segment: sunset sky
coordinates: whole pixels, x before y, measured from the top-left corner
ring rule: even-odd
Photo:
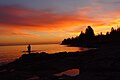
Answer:
[[[9,44],[26,44],[31,43],[29,44],[36,43],[59,43],[65,38],[71,37],[73,36],[74,37],[80,34],[81,31],[84,31],[87,26],[92,26],[94,29],[96,34],[100,33],[101,32],[106,33],[104,32],[110,31],[111,27],[113,27],[117,28],[117,26],[120,26],[120,0],[0,0],[0,45]]]

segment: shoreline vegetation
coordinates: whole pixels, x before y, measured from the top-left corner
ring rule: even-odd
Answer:
[[[93,49],[81,52],[77,51],[78,52],[60,52],[52,54],[49,54],[45,52],[38,53],[34,53],[24,54],[19,58],[12,62],[5,65],[0,66],[0,79],[3,80],[120,80],[120,42],[119,44],[120,38],[120,28],[115,29],[113,28],[112,27],[111,32],[107,32],[106,35],[101,34],[97,35],[94,34],[94,31],[89,25],[86,29],[85,33],[81,32],[82,33],[78,36],[74,38],[72,38],[64,39],[61,44],[64,45],[74,46],[83,47],[94,47],[98,49]],[[60,76],[56,76],[54,75],[70,69],[79,69],[80,72],[79,75],[73,76],[64,75]]]
[[[90,26],[88,26],[85,31],[86,32],[81,31],[80,35],[75,37],[64,39],[61,44],[62,45],[74,46],[79,47],[90,47],[91,49],[91,47],[95,48],[99,48],[104,46],[105,45],[110,45],[108,44],[114,45],[118,44],[120,40],[120,27],[119,27],[116,29],[115,29],[112,27],[110,32],[106,32],[106,34],[102,34],[102,32],[99,33],[101,34],[95,35],[93,28]]]

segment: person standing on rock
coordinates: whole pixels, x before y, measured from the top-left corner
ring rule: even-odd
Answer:
[[[28,52],[30,55],[31,51],[31,45],[29,44],[27,48],[28,48]]]

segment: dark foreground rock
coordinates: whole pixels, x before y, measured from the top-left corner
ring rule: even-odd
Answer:
[[[15,61],[8,64],[0,67],[0,80],[120,80],[120,49],[119,45],[117,46],[115,45],[110,47],[108,46],[98,49],[85,51],[83,52],[61,52],[53,54],[41,53],[23,54],[20,58],[15,60]],[[54,76],[54,74],[62,72],[69,69],[80,69],[80,74],[76,76],[69,76],[65,75],[61,76]]]

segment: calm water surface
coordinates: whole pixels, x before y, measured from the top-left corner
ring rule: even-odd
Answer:
[[[22,51],[27,51],[27,46],[29,45],[18,45],[16,46],[0,46],[0,65],[2,65],[6,63],[10,62],[16,59],[17,58],[18,58],[23,54],[27,54],[29,53],[25,53]],[[39,45],[31,45],[32,47],[32,51],[39,52],[46,52],[50,54],[52,54],[58,52],[64,52],[65,51],[70,52],[81,51],[88,50],[88,48],[84,48],[74,47],[68,47],[64,45],[54,44],[43,44]],[[68,70],[54,75],[59,76],[60,76],[64,74],[71,76],[74,76],[79,74],[79,69],[70,69],[72,70]]]
[[[27,51],[27,46],[29,45],[19,45],[15,46],[0,46],[0,63],[10,62],[21,56],[23,53],[22,51]],[[30,45],[32,46],[32,50],[38,52],[46,52],[50,54],[52,54],[58,52],[62,52],[67,51],[67,52],[82,51],[87,50],[87,48],[83,48],[73,47],[68,47],[64,45],[54,44],[43,44],[39,45]]]

